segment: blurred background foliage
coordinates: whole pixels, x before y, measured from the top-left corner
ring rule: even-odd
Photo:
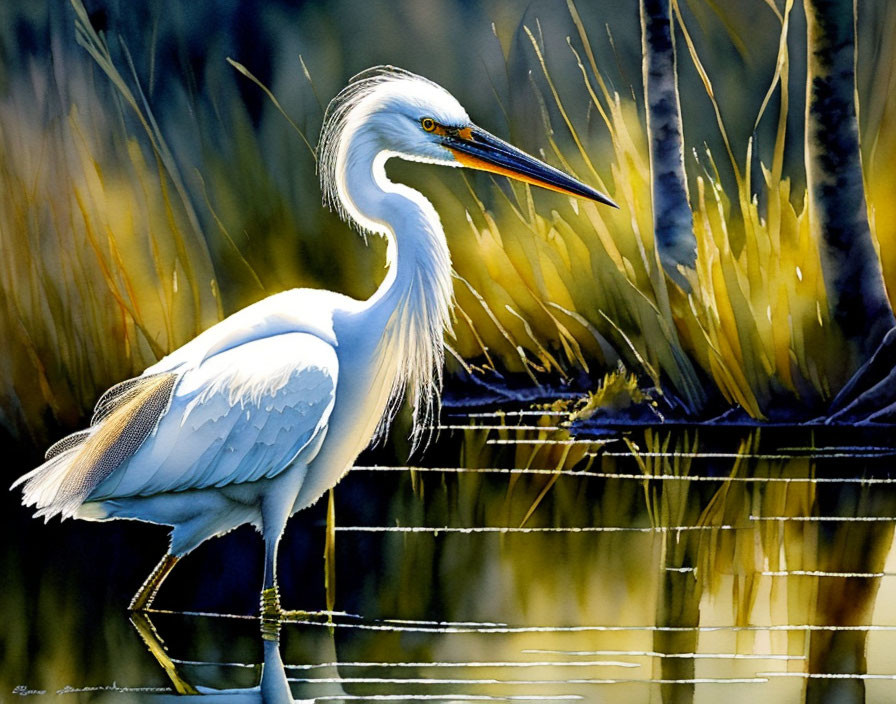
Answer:
[[[371,294],[383,275],[384,249],[380,241],[365,242],[321,205],[313,152],[327,101],[357,72],[377,63],[395,63],[448,87],[480,125],[609,192],[622,207],[617,211],[457,170],[393,162],[388,171],[432,198],[446,228],[456,271],[452,371],[486,369],[528,375],[533,383],[549,378],[599,379],[622,364],[673,408],[704,415],[735,403],[756,419],[787,411],[814,414],[846,378],[837,333],[829,324],[814,232],[804,207],[803,126],[806,26],[799,3],[680,0],[676,38],[688,171],[699,257],[692,295],[667,285],[653,251],[637,3],[468,0],[337,2],[137,2],[85,0],[85,4],[9,2],[0,5],[0,217],[0,425],[14,437],[40,443],[81,422],[101,389],[142,369],[226,314],[276,291],[295,286],[329,287],[360,298]],[[858,86],[865,169],[872,223],[891,291],[896,285],[896,6],[877,0],[860,3],[858,19]],[[276,96],[276,103],[226,59],[240,63]]]

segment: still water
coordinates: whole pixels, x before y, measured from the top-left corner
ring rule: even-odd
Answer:
[[[262,553],[260,539],[247,527],[208,543],[180,564],[165,584],[147,620],[130,621],[124,606],[165,549],[165,530],[141,524],[39,523],[8,499],[3,561],[0,702],[75,702],[166,701],[174,691],[211,693],[223,701],[260,701],[259,681],[266,701],[527,702],[896,702],[896,558],[892,549],[896,510],[895,454],[888,434],[805,428],[644,428],[588,437],[560,426],[565,415],[529,410],[444,416],[438,436],[410,467],[391,462],[386,452],[371,453],[337,486],[333,499],[331,560],[326,564],[327,501],[292,518],[280,553],[283,608],[297,610],[282,625],[279,643],[261,640],[255,618]]]

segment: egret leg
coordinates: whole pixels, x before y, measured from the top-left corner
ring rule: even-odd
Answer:
[[[148,609],[151,605],[163,581],[181,558],[168,553],[161,560],[146,579],[143,584],[133,598],[128,607],[130,611],[142,611]]]
[[[260,614],[261,620],[261,630],[262,638],[266,640],[278,640],[282,616],[281,612],[279,590],[276,578],[276,569],[277,549],[279,541],[279,535],[275,539],[265,539],[265,563],[263,587],[261,594]]]
[[[265,554],[263,588],[261,594],[261,629],[263,638],[278,639],[282,615],[276,569],[279,542],[289,516],[289,510],[293,502],[283,501],[283,496],[276,491],[272,491],[262,499],[262,532],[265,545]]]
[[[148,616],[144,613],[133,612],[130,619],[132,624],[152,654],[165,671],[179,695],[194,695],[199,694],[198,690],[182,676],[177,667],[168,655],[161,640]]]

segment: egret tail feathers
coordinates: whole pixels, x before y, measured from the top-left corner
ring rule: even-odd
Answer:
[[[106,392],[98,404],[91,427],[62,439],[47,451],[46,462],[17,480],[11,488],[24,484],[22,504],[38,508],[34,516],[49,518],[56,515],[66,518],[73,515],[96,487],[135,453],[154,429],[167,410],[179,375],[173,372],[142,377],[124,382]]]

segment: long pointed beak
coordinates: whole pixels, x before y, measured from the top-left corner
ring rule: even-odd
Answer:
[[[611,198],[557,169],[531,156],[484,130],[475,126],[446,132],[443,136],[442,144],[454,154],[456,160],[464,166],[503,175],[541,187],[566,194],[590,199],[617,208],[619,207]]]

